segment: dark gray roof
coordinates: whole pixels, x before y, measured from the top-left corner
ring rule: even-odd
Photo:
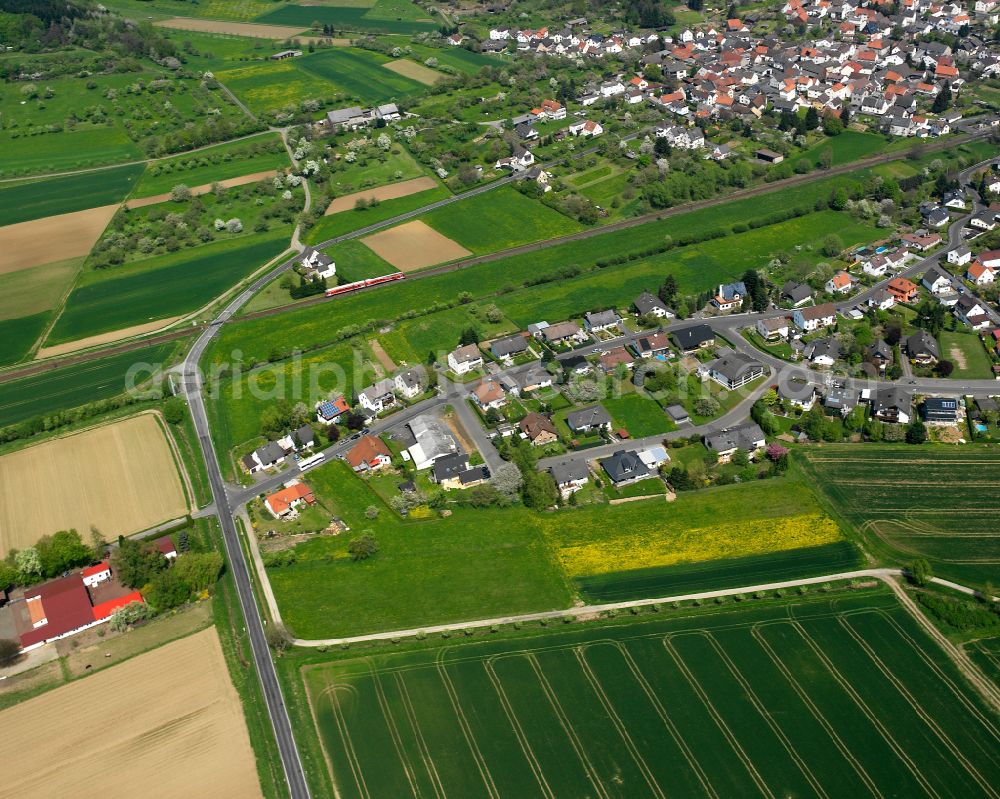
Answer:
[[[580,481],[588,479],[589,475],[589,471],[585,460],[567,460],[553,465],[550,469],[553,478],[557,485],[563,485],[575,481]]]
[[[765,434],[757,423],[749,423],[722,430],[716,433],[706,435],[704,441],[706,447],[710,450],[718,452],[739,449],[750,450],[755,448],[760,442],[765,440]]]
[[[939,359],[939,346],[937,341],[927,330],[919,330],[905,339],[905,348],[908,354],[915,356],[926,354]]]
[[[878,389],[873,397],[871,401],[873,412],[879,413],[887,409],[895,408],[908,413],[912,403],[911,395],[903,388],[896,386],[886,386]]]
[[[656,309],[669,312],[667,306],[656,296],[648,292],[644,292],[637,297],[633,303],[640,315],[649,313]]]
[[[310,425],[305,424],[296,430],[294,435],[300,446],[306,447],[311,446],[315,441],[314,431]]]
[[[611,418],[608,412],[600,405],[596,405],[576,411],[570,412],[567,416],[567,423],[571,430],[585,430],[597,426],[607,425],[611,423]]]
[[[712,370],[720,374],[732,383],[742,379],[750,372],[763,372],[764,368],[763,364],[749,356],[739,352],[731,351],[716,360],[711,366]]]
[[[805,356],[813,360],[825,356],[835,360],[839,357],[841,349],[840,344],[835,338],[829,337],[815,340],[809,343],[804,351]]]
[[[526,338],[519,334],[498,339],[492,343],[491,348],[492,353],[498,357],[504,357],[510,355],[517,354],[524,351],[529,347]]]
[[[433,476],[435,480],[439,482],[445,479],[455,477],[468,468],[469,462],[469,456],[464,453],[455,453],[438,458],[433,465]]]
[[[674,337],[680,347],[685,350],[695,349],[707,342],[715,340],[715,334],[711,327],[705,324],[699,324],[680,329],[673,332]]]
[[[650,470],[634,451],[619,450],[607,458],[600,460],[600,464],[611,480],[615,483],[639,479],[651,474]]]

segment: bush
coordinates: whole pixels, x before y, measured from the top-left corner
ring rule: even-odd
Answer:
[[[12,665],[17,661],[20,655],[20,645],[17,640],[9,639],[0,639],[0,667],[4,667]]]
[[[146,603],[134,601],[129,603],[115,611],[112,615],[109,622],[111,629],[117,632],[122,632],[137,623],[148,619],[152,613],[151,609]]]

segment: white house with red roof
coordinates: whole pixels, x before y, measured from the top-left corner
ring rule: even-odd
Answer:
[[[111,579],[111,573],[110,566],[106,560],[100,563],[86,568],[81,573],[84,585],[89,588]]]
[[[315,497],[308,485],[302,482],[295,482],[268,496],[265,500],[265,505],[270,513],[276,518],[294,518],[302,505],[315,505]]]

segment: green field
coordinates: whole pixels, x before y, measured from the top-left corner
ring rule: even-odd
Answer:
[[[732,587],[752,586],[799,578],[838,573],[861,568],[859,553],[850,542],[843,542],[739,558],[656,568],[641,569],[580,578],[576,580],[582,596],[590,603],[616,602],[646,597],[673,596]]]
[[[889,144],[883,136],[879,135],[854,131],[845,131],[837,136],[825,138],[792,160],[799,160],[804,159],[814,166],[819,165],[823,150],[830,150],[832,154],[832,166],[838,166],[887,151]]]
[[[348,542],[357,532],[335,537],[317,537],[297,547],[297,565],[269,569],[268,574],[285,622],[299,636],[306,638],[390,629],[437,621],[479,617],[521,610],[566,607],[570,595],[555,563],[549,558],[531,513],[525,510],[472,510],[457,508],[451,518],[404,521],[390,511],[378,496],[341,462],[310,471],[308,479],[317,494],[328,498],[353,531],[371,529],[381,545],[378,555],[368,561],[353,563],[347,553]],[[369,504],[382,508],[376,520],[365,519],[364,511]]]
[[[960,330],[954,332],[942,331],[939,335],[941,357],[949,360],[954,364],[954,369],[950,376],[953,379],[989,379],[993,376],[992,367],[992,362],[977,334],[967,330]]]
[[[276,348],[280,351],[334,341],[339,330],[360,320],[398,318],[404,310],[425,309],[438,302],[454,302],[462,290],[484,298],[505,287],[516,288],[526,281],[559,274],[567,266],[589,267],[599,261],[663,244],[666,235],[677,238],[724,229],[787,210],[787,197],[779,191],[744,200],[740,200],[552,247],[421,280],[405,281],[388,289],[338,299],[333,306],[310,307],[282,315],[279,327],[273,320],[244,322],[221,331],[217,352],[239,348],[250,357],[263,358]],[[731,278],[740,275],[751,263],[732,256],[741,252],[742,242],[735,235],[596,272],[503,297],[524,318],[552,302],[548,315],[559,319],[601,305],[631,301],[637,293],[662,283],[665,259],[683,259],[687,267],[676,275],[682,291],[705,291],[718,283],[720,277]],[[828,195],[833,187],[854,183],[848,176],[814,182],[796,191],[796,199],[808,204]],[[841,216],[835,229],[853,231],[858,240],[869,240],[878,233]],[[762,246],[791,249],[794,244],[778,225],[771,241],[761,240]],[[715,247],[717,270],[706,270],[699,264],[699,254],[709,244]],[[806,228],[807,241],[814,241],[815,230]],[[821,219],[837,218],[835,212],[823,212]],[[769,227],[742,236],[764,234]]]
[[[406,0],[379,0],[373,8],[356,7],[284,5],[256,19],[259,23],[308,27],[315,21],[333,26],[336,31],[366,31],[386,33],[413,34],[436,30],[440,23],[419,21],[427,18],[427,14]]]
[[[539,514],[519,506],[485,509],[449,506],[453,515],[441,519],[434,510],[402,519],[387,508],[378,494],[340,462],[309,471],[308,480],[318,498],[354,530],[350,535],[316,537],[296,546],[297,563],[267,569],[285,623],[298,637],[315,638],[355,634],[569,607],[576,583],[600,574],[625,583],[637,568],[717,561],[724,571],[733,558],[773,553],[788,566],[786,551],[842,541],[835,524],[822,515],[809,488],[788,478],[686,493],[670,504],[659,498],[611,507],[600,505]],[[254,437],[267,400],[254,401],[256,405],[220,424],[212,418],[213,433],[239,441]],[[369,528],[380,542],[378,555],[362,563],[351,562],[346,550],[350,537]],[[379,476],[390,493],[404,476]],[[278,379],[290,380],[287,371],[280,377],[260,383],[265,396]],[[382,509],[375,520],[367,519],[365,510],[370,504]],[[732,519],[732,508],[740,508],[739,519]]]
[[[0,136],[0,150],[4,154],[0,163],[0,177],[70,170],[140,159],[144,157],[139,147],[128,139],[123,130],[110,127],[103,129],[94,129],[65,133],[14,139]]]
[[[284,250],[287,245],[287,233],[280,231],[207,245],[191,250],[141,261],[125,276],[115,277],[110,270],[107,278],[74,289],[49,338],[49,344],[74,340],[194,311],[222,294]]]
[[[323,251],[335,260],[337,267],[337,274],[344,281],[348,282],[395,273],[397,269],[377,255],[373,251],[358,240],[354,239],[324,249]]]
[[[103,170],[95,172],[48,179],[6,187],[0,183],[0,225],[6,225],[118,203],[131,192],[144,168],[141,164]]]
[[[946,656],[889,594],[874,593],[770,603],[725,612],[683,611],[626,624],[565,628],[544,634],[346,658],[301,669],[316,731],[327,759],[328,780],[317,781],[317,794],[356,797],[419,795],[614,797],[989,796],[1000,769],[1000,737],[995,718]]]
[[[343,48],[325,50],[293,60],[296,68],[307,74],[327,82],[347,96],[368,103],[382,103],[423,93],[428,89],[425,85],[387,69],[382,65],[392,62],[390,58],[366,50]],[[311,7],[310,11],[323,11],[317,7]]]
[[[5,366],[17,362],[25,357],[44,330],[50,319],[50,313],[43,312],[38,314],[0,321],[0,366]]]
[[[361,210],[350,210],[323,217],[319,222],[306,233],[305,240],[312,244],[319,243],[420,208],[442,199],[449,197],[451,193],[446,187],[440,187],[399,198],[381,201],[379,205]]]
[[[921,556],[928,560],[939,575],[961,582],[977,584],[996,579],[1000,556],[1000,530],[996,522],[1000,508],[1000,498],[982,482],[1000,466],[1000,448],[993,446],[952,448],[942,447],[824,445],[821,449],[803,451],[797,461],[821,494],[827,497],[832,510],[858,531],[871,549],[891,565],[902,566]]]
[[[69,286],[83,262],[84,258],[76,258],[21,270],[14,272],[0,275],[0,320],[14,319],[50,310],[58,305],[64,292]]]
[[[459,47],[446,46],[438,48],[426,46],[407,41],[405,46],[411,48],[413,59],[422,63],[429,58],[435,58],[440,65],[450,67],[458,71],[468,74],[475,74],[485,66],[497,65],[498,61],[496,57],[490,54],[478,53]]]
[[[0,383],[0,427],[9,425],[122,394],[126,387],[126,376],[132,366],[139,364],[162,364],[174,351],[177,346],[176,342],[150,347],[70,366],[28,377]],[[143,374],[148,376],[148,370],[143,370]]]
[[[177,16],[199,17],[247,22],[272,8],[273,4],[264,0],[200,0],[196,1],[180,0],[156,0],[155,6],[147,0],[111,0],[106,4],[126,16],[143,21],[152,14],[158,17]]]
[[[132,193],[133,197],[146,197],[169,192],[175,185],[184,184],[191,188],[215,182],[274,169],[283,169],[291,166],[287,153],[277,134],[265,134],[250,140],[221,145],[193,154],[185,154],[157,161],[149,166]],[[269,151],[255,152],[265,144]]]
[[[553,238],[581,230],[583,225],[508,186],[503,187],[432,211],[421,219],[437,231],[461,244],[476,254],[490,253],[527,243]]]

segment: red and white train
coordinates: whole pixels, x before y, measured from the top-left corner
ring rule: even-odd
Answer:
[[[329,288],[325,292],[325,297],[330,297],[369,287],[400,280],[405,277],[405,273],[400,272],[353,282]]]

